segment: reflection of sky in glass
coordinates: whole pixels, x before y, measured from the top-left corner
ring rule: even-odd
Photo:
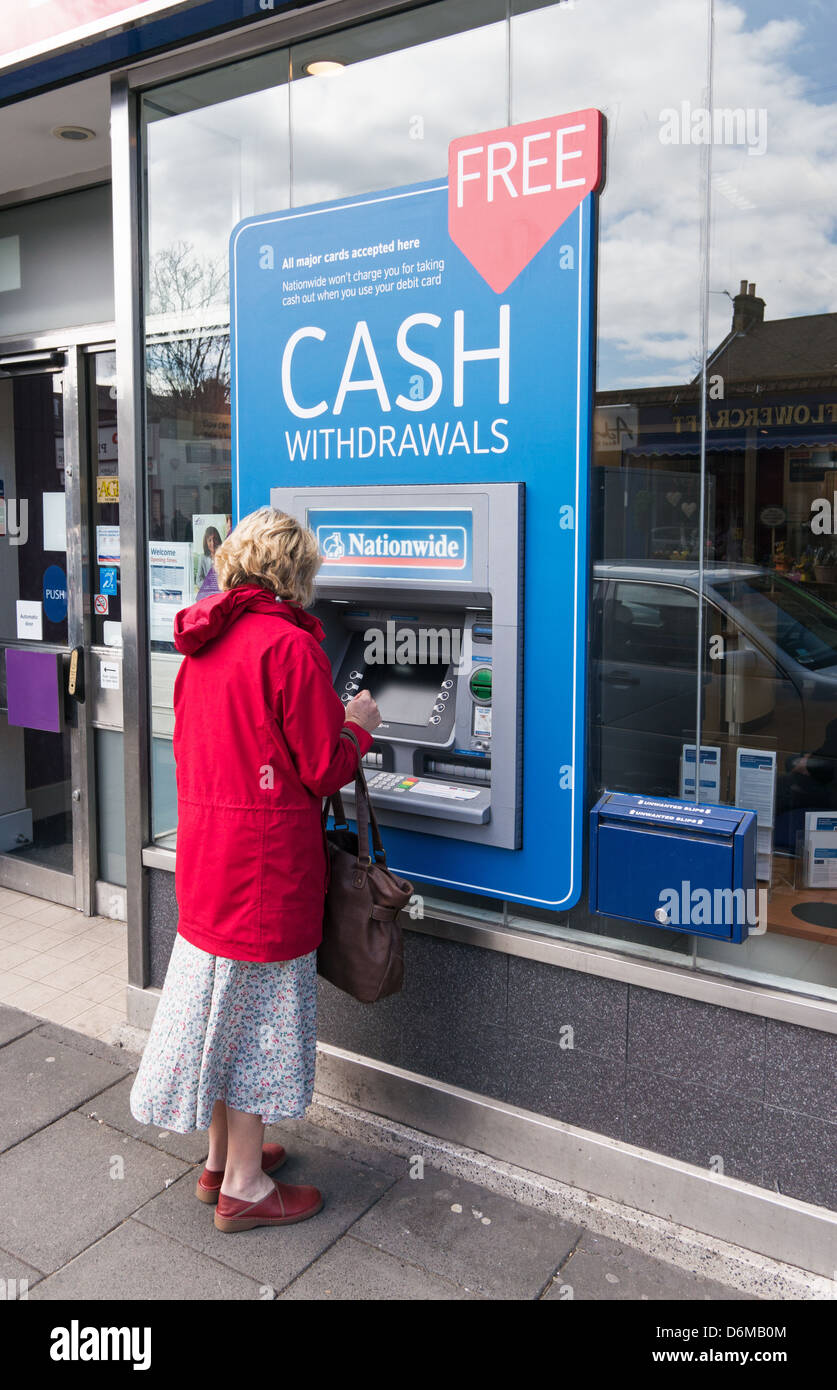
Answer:
[[[740,280],[747,278],[766,301],[765,318],[772,319],[837,311],[837,248],[835,242],[837,163],[837,104],[832,66],[837,36],[837,10],[831,0],[803,0],[784,11],[772,0],[760,0],[747,7],[722,4],[717,12],[715,82],[717,105],[763,108],[766,112],[766,147],[763,156],[749,156],[743,149],[718,145],[713,151],[710,343],[716,342],[729,327],[729,302],[722,291],[737,292]]]
[[[628,7],[617,0],[589,0],[517,17],[513,36],[513,119],[526,120],[555,109],[597,104],[609,116],[608,179],[601,205],[599,281],[598,387],[605,389],[687,381],[698,371],[700,223],[706,208],[700,185],[701,145],[660,143],[661,110],[702,107],[706,62],[706,6],[693,0],[664,0]],[[837,121],[831,62],[837,30],[837,12],[831,0],[802,0],[791,11],[772,0],[746,6],[715,0],[714,106],[766,111],[765,153],[749,155],[745,146],[715,145],[712,151],[712,244],[709,346],[723,339],[731,324],[731,296],[745,277],[765,299],[768,319],[837,310],[837,262],[834,245],[834,197]]]
[[[286,84],[150,123],[146,135],[148,172],[149,256],[153,271],[154,256],[179,242],[191,243],[198,259],[227,265],[229,233],[237,221],[255,211],[280,209],[288,205],[288,102]],[[206,97],[211,100],[211,80],[203,78]]]
[[[707,10],[702,0],[647,0],[639,7],[618,0],[571,2],[517,15],[512,22],[512,120],[523,121],[584,106],[599,106],[608,118],[607,186],[600,207],[598,386],[606,390],[687,381],[698,371],[700,234],[706,204],[700,181],[702,146],[661,142],[661,111],[702,105],[706,74]],[[230,228],[243,215],[327,199],[443,175],[448,141],[458,134],[505,124],[507,111],[505,26],[497,23],[351,64],[335,78],[296,80],[291,86],[293,189],[289,192],[288,91],[284,85],[153,123],[149,129],[150,250],[189,240],[199,256],[225,259]],[[710,347],[730,328],[731,299],[742,279],[755,282],[769,318],[837,311],[834,194],[837,153],[837,111],[831,67],[837,29],[834,0],[802,0],[790,11],[774,0],[745,5],[715,0],[715,106],[766,112],[766,149],[750,155],[744,145],[713,146]],[[212,74],[200,79],[211,102]]]
[[[494,24],[352,65],[336,78],[294,82],[292,95],[294,203],[298,205],[446,176],[448,143],[462,133],[506,125],[506,24]]]

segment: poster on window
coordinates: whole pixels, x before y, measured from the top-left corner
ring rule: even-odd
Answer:
[[[149,618],[150,636],[152,641],[172,642],[174,617],[178,611],[191,603],[193,594],[192,575],[192,548],[189,542],[153,541],[149,542]]]
[[[211,584],[214,556],[230,530],[230,517],[224,514],[192,514],[192,573],[194,594],[198,595],[208,579],[212,588],[217,587]]]

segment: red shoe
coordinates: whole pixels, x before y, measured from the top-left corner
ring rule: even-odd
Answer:
[[[310,1186],[297,1186],[275,1182],[272,1192],[258,1202],[250,1203],[231,1198],[221,1191],[214,1216],[214,1223],[217,1229],[224,1232],[232,1232],[246,1230],[260,1226],[276,1226],[300,1222],[317,1214],[323,1208],[323,1198],[320,1190]]]
[[[197,1181],[196,1190],[196,1195],[201,1202],[216,1205],[222,1184],[224,1172],[205,1168]],[[282,1144],[267,1144],[263,1147],[262,1156],[262,1168],[265,1173],[271,1174],[279,1169],[286,1161],[287,1155]]]

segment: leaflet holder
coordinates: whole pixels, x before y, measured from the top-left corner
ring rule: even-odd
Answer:
[[[756,928],[756,813],[750,810],[669,799],[605,792],[591,812],[590,883],[590,909],[596,914],[735,943],[746,941],[749,928]]]

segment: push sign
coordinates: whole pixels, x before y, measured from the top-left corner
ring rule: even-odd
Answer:
[[[68,605],[66,573],[60,566],[52,565],[45,570],[43,578],[43,595],[44,613],[48,620],[55,623],[60,623],[66,618]]]
[[[248,218],[234,229],[230,244],[234,514],[237,518],[270,501],[271,488],[393,487],[523,483],[525,496],[523,671],[497,674],[497,679],[521,679],[523,691],[522,845],[514,850],[444,836],[387,826],[389,860],[410,877],[551,908],[569,908],[580,897],[583,801],[588,478],[591,429],[591,319],[595,265],[595,194],[601,179],[602,118],[596,110],[580,110],[537,122],[458,137],[449,146],[447,174],[429,182]],[[422,583],[470,576],[473,558],[468,516],[354,514],[308,517],[317,532],[330,586],[342,575],[414,580],[417,605]]]

